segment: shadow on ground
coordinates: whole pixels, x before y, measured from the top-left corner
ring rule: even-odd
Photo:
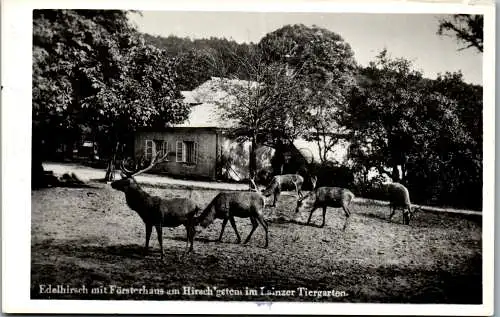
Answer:
[[[262,295],[258,296],[225,296],[224,300],[308,301],[339,302],[424,303],[480,303],[482,295],[481,273],[471,269],[480,265],[481,259],[477,256],[472,259],[469,272],[455,272],[405,268],[400,266],[368,267],[353,263],[339,263],[331,267],[332,273],[328,277],[305,275],[298,268],[302,262],[291,264],[298,270],[294,273],[290,270],[282,271],[276,268],[272,262],[249,261],[248,256],[240,260],[238,254],[207,254],[201,249],[187,255],[183,255],[183,248],[166,248],[165,260],[161,261],[159,249],[152,249],[146,256],[142,245],[129,244],[100,246],[96,245],[82,245],[77,241],[64,241],[57,242],[48,240],[32,246],[41,254],[51,253],[50,257],[57,260],[42,259],[35,257],[32,262],[32,280],[31,298],[36,299],[42,298],[67,299],[131,299],[152,300],[185,299],[222,300],[214,296],[189,296],[180,294],[165,296],[146,296],[139,294],[40,294],[40,285],[86,285],[88,289],[112,285],[123,288],[140,287],[182,290],[182,286],[191,286],[202,289],[216,284],[218,288],[243,289],[247,287],[258,289],[263,286],[278,289],[295,289],[306,286],[310,289],[326,290],[335,285],[337,290],[346,290],[347,296],[341,297],[303,297],[298,296],[280,297]],[[411,276],[419,282],[402,287],[398,283],[404,276]],[[226,243],[218,243],[216,247],[224,247]],[[215,243],[211,240],[206,239],[202,243]],[[371,291],[365,288],[370,285]]]

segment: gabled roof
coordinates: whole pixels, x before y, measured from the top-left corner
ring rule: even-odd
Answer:
[[[222,117],[222,111],[216,103],[221,101],[228,96],[227,92],[220,87],[223,80],[225,85],[231,85],[234,87],[243,87],[248,84],[252,85],[257,83],[235,79],[224,79],[217,77],[212,77],[212,78],[191,91],[184,91],[180,93],[184,96],[184,102],[191,105],[191,111],[187,120],[180,124],[173,125],[173,127],[205,127],[228,128],[234,127],[237,123],[233,120],[227,120]]]
[[[173,125],[173,127],[202,127],[225,128],[230,128],[234,126],[234,123],[229,120],[224,120],[221,115],[219,107],[217,105],[210,103],[202,103],[200,104],[191,106],[191,111],[188,119],[184,122],[180,124]]]

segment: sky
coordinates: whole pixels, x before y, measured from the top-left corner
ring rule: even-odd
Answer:
[[[131,20],[140,31],[151,35],[189,37],[193,39],[213,37],[232,39],[238,42],[257,42],[266,34],[288,24],[303,24],[307,26],[317,25],[341,35],[351,46],[359,63],[366,66],[385,47],[392,57],[402,57],[412,60],[415,69],[422,71],[425,77],[436,78],[438,73],[462,71],[466,82],[482,85],[482,55],[474,49],[458,50],[462,45],[456,42],[455,38],[437,35],[439,19],[448,15],[424,14],[388,14],[344,13],[316,13],[296,12],[292,13],[274,12],[267,13],[251,12],[196,12],[142,11],[142,16],[135,14],[130,15]]]

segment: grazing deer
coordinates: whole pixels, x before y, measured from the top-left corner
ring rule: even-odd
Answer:
[[[154,152],[153,157],[149,166],[141,170],[133,172],[126,169],[122,162],[121,166],[122,174],[122,179],[112,182],[111,186],[115,189],[124,192],[127,204],[132,210],[136,211],[143,221],[146,228],[145,254],[148,252],[150,238],[153,226],[156,228],[161,254],[161,260],[164,257],[162,227],[177,227],[182,224],[186,227],[187,235],[186,248],[188,253],[193,250],[193,242],[195,233],[194,226],[194,217],[199,209],[196,203],[188,198],[180,198],[166,199],[151,195],[141,189],[134,177],[135,176],[149,170],[156,164],[165,160],[165,156],[160,158]]]
[[[323,208],[323,219],[321,227],[324,227],[325,223],[325,218],[327,207],[342,208],[344,211],[346,218],[343,228],[345,230],[351,213],[348,207],[354,198],[354,194],[347,189],[335,187],[320,187],[297,201],[296,212],[302,212],[304,209],[312,207],[307,223],[308,224],[310,223],[313,212],[318,208]]]
[[[403,224],[408,225],[410,224],[410,221],[413,217],[415,212],[420,209],[413,209],[410,199],[410,195],[408,189],[403,185],[399,183],[383,183],[380,185],[389,199],[391,212],[389,216],[389,220],[390,222],[395,213],[398,208],[402,209],[403,213]]]
[[[262,195],[259,192],[247,191],[245,192],[221,192],[216,196],[196,219],[196,224],[205,228],[209,225],[216,219],[221,219],[223,220],[221,232],[218,240],[221,241],[223,236],[224,230],[227,223],[229,221],[234,230],[237,237],[237,243],[241,243],[241,239],[236,226],[234,217],[245,218],[250,218],[252,225],[252,229],[244,243],[247,243],[260,223],[264,229],[266,234],[265,248],[268,246],[268,226],[263,217],[264,199]]]
[[[274,208],[282,190],[291,189],[291,190],[295,189],[298,197],[299,198],[303,196],[301,191],[304,179],[301,175],[297,174],[285,174],[283,175],[277,175],[273,177],[273,178],[267,187],[262,193],[266,197],[272,195],[274,196],[272,205]],[[311,177],[311,181],[314,191],[316,184],[317,178],[314,176]]]

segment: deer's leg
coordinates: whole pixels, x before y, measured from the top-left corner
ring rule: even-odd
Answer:
[[[389,220],[391,220],[395,213],[396,208],[395,206],[391,204],[390,209],[391,207],[391,213],[389,217]]]
[[[410,219],[410,212],[411,212],[409,208],[408,207],[408,211],[405,207],[403,210],[403,223],[407,225],[409,225]]]
[[[294,183],[296,189],[297,195],[300,199],[301,198],[303,197],[301,190],[301,187],[300,189],[297,183]]]
[[[410,206],[409,208],[408,206],[408,216],[409,214],[408,221],[408,225],[409,223],[412,219],[414,215],[413,211]]]
[[[157,233],[159,245],[160,245],[161,258],[162,260],[164,256],[163,243],[163,237],[162,228],[161,224],[159,225],[155,225],[155,226]]]
[[[186,223],[186,230],[187,234],[186,247],[187,252],[189,252],[193,251],[193,244],[195,232],[194,226],[192,223],[188,223],[187,225]]]
[[[191,232],[190,241],[191,245],[190,250],[193,251],[194,240],[196,233],[195,225],[194,220],[194,218],[191,223]]]
[[[327,210],[327,206],[324,206],[323,209],[323,219],[321,227],[324,227],[325,223],[326,212]]]
[[[350,217],[350,213],[351,215],[350,211],[347,206],[344,206],[342,207],[344,211],[346,217],[344,225],[342,230],[345,231],[348,224]]]
[[[262,216],[263,215],[259,215],[257,218],[257,219],[261,225],[262,225],[264,229],[266,234],[266,238],[265,247],[266,249],[268,246],[268,227],[267,223]]]
[[[152,231],[152,227],[154,227],[150,224],[146,224],[146,237],[144,253],[148,253],[149,247],[149,243]]]
[[[228,220],[228,218],[224,218],[223,221],[220,235],[218,241],[222,241],[223,232],[224,232],[226,224],[227,224]]]
[[[233,216],[232,216],[228,218],[230,219],[229,220],[231,224],[231,225],[233,228],[237,237],[237,243],[240,243],[241,241],[241,239],[236,226],[235,220]]]
[[[342,207],[347,218],[348,217],[351,215],[351,212],[349,208],[348,209],[348,205],[345,205]]]
[[[313,212],[319,207],[314,207],[311,211],[308,219],[307,224],[309,224],[312,217]]]
[[[250,219],[252,223],[252,229],[248,236],[245,240],[244,243],[247,243],[258,226],[258,222],[257,221],[254,217],[250,217]]]
[[[274,192],[274,196],[273,207],[277,206],[276,205],[276,203],[280,195],[280,191],[277,187]]]
[[[407,224],[407,220],[408,214],[407,216],[406,210],[403,210],[403,224],[405,225]]]

